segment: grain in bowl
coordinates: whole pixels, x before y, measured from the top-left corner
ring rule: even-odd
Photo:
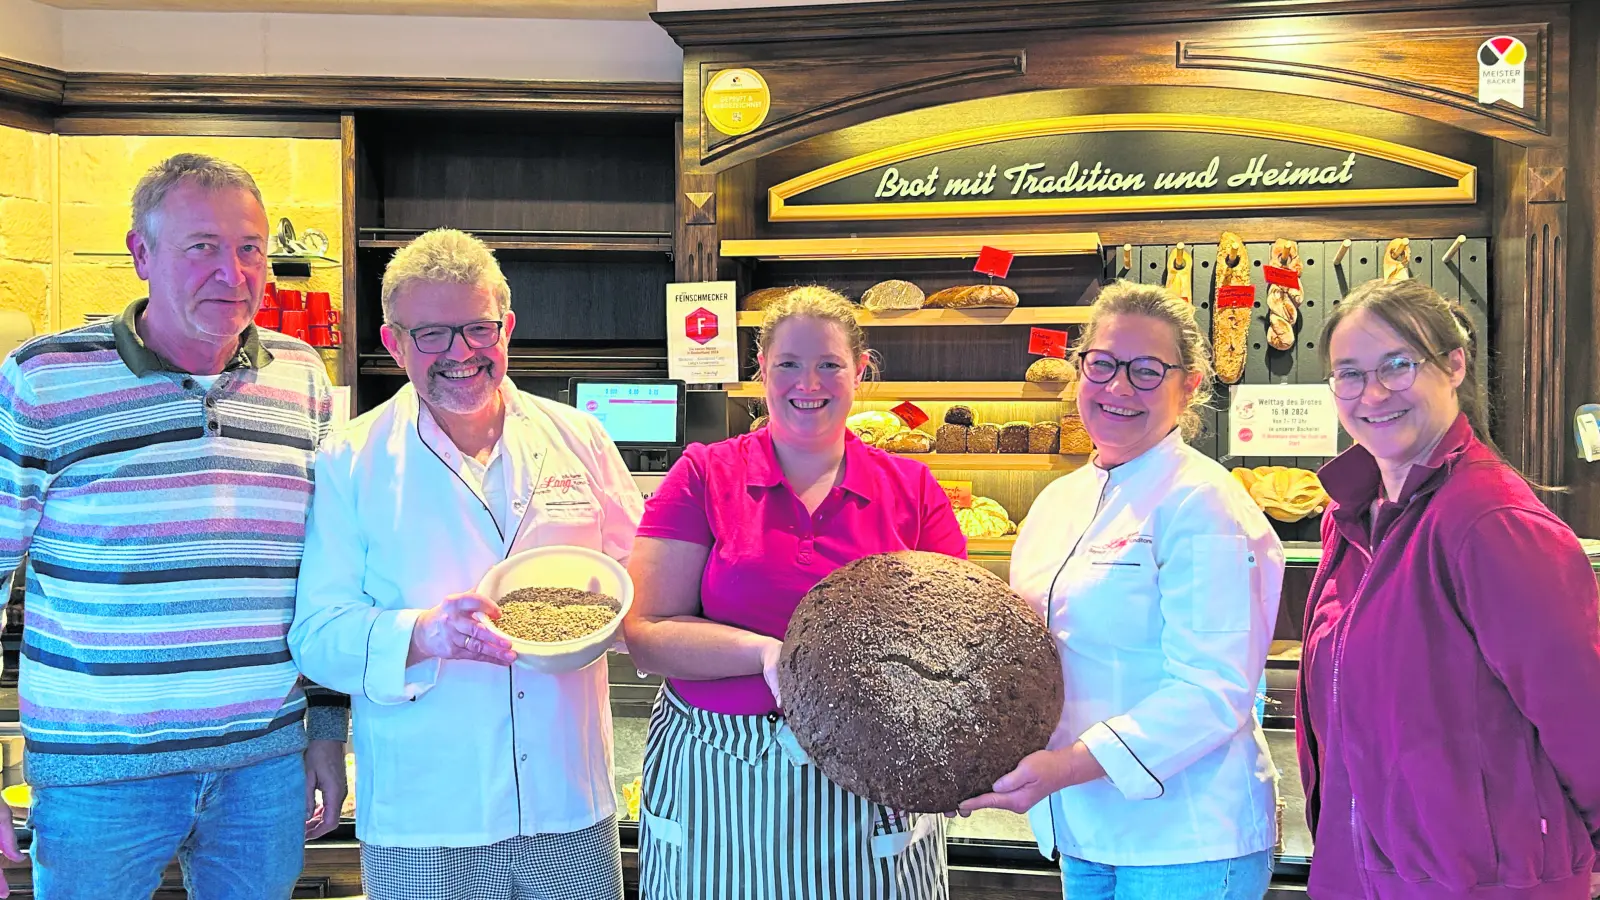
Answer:
[[[581,638],[605,628],[615,618],[622,606],[617,599],[604,594],[571,588],[527,587],[509,592],[500,599],[501,617],[494,626],[514,639],[539,643],[554,643]]]

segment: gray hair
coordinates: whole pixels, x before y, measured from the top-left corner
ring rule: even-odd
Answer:
[[[1193,305],[1164,287],[1117,280],[1102,291],[1091,306],[1090,319],[1072,353],[1075,365],[1094,339],[1100,325],[1107,318],[1119,315],[1136,315],[1166,323],[1174,329],[1180,363],[1186,375],[1200,375],[1200,381],[1178,421],[1184,440],[1192,440],[1202,432],[1202,421],[1198,412],[1212,400],[1213,370],[1208,343],[1198,324]]]
[[[150,168],[136,185],[132,199],[132,228],[148,243],[154,243],[159,232],[161,206],[169,192],[181,184],[193,184],[205,190],[237,189],[249,192],[265,210],[265,203],[253,177],[240,166],[211,156],[195,153],[179,153]]]
[[[510,308],[510,290],[509,285],[493,253],[484,242],[470,234],[450,228],[440,228],[422,234],[395,253],[385,268],[381,288],[381,304],[385,322],[394,324],[394,297],[405,287],[417,281],[485,287],[493,293],[503,318]]]

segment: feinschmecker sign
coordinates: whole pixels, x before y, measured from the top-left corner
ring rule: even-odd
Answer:
[[[1415,148],[1315,127],[1219,116],[1133,114],[1053,118],[978,128],[895,146],[836,163],[777,185],[769,191],[771,221],[885,219],[1090,214],[1299,207],[1416,205],[1475,202],[1476,168],[1470,165]]]

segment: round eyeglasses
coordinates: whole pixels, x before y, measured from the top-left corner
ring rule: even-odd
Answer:
[[[1126,361],[1119,359],[1107,351],[1091,350],[1081,355],[1079,365],[1084,378],[1094,383],[1103,384],[1111,381],[1119,369],[1126,369],[1129,383],[1138,390],[1150,391],[1159,387],[1171,370],[1182,370],[1182,366],[1169,364],[1155,357],[1140,357]]]
[[[456,335],[460,335],[469,349],[485,349],[495,346],[500,338],[505,323],[498,320],[481,320],[457,326],[441,325],[428,325],[406,330],[420,352],[431,354],[440,354],[449,352],[455,341]]]
[[[1335,397],[1342,400],[1355,400],[1362,396],[1368,384],[1369,376],[1375,377],[1379,385],[1391,392],[1404,391],[1413,385],[1422,362],[1403,357],[1394,357],[1384,360],[1376,369],[1364,370],[1348,367],[1336,368],[1328,377],[1327,381]]]

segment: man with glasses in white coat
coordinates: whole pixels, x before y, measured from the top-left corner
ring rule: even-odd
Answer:
[[[515,325],[508,284],[488,247],[468,234],[439,228],[398,251],[384,273],[382,340],[410,381],[392,398],[330,436],[316,460],[317,485],[289,644],[304,671],[352,696],[357,777],[356,816],[364,883],[371,900],[467,900],[471,898],[621,900],[622,886],[612,773],[612,736],[605,659],[575,673],[541,675],[516,666],[508,640],[479,621],[500,616],[495,604],[472,591],[492,565],[520,550],[547,545],[579,545],[627,562],[643,500],[613,443],[593,416],[519,391],[507,377],[509,337]]]

